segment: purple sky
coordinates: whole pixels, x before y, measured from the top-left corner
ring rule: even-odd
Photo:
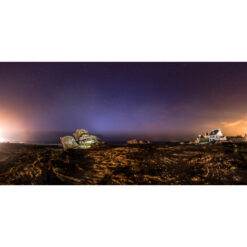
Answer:
[[[71,132],[78,128],[84,128],[95,134],[117,139],[132,137],[143,138],[154,140],[170,140],[192,138],[201,132],[209,131],[215,128],[221,128],[225,134],[244,134],[247,130],[247,63],[0,63],[0,134],[5,135],[27,136],[29,132],[42,131],[60,131]]]

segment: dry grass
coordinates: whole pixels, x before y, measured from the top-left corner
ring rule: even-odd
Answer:
[[[17,144],[0,144],[0,183],[3,184],[72,184],[109,184],[113,185],[134,184],[142,184],[179,185],[184,184],[189,185],[212,184],[216,185],[233,184],[247,184],[247,144],[238,144],[237,147],[231,144],[207,145],[181,145],[177,144],[163,145],[111,146],[100,147],[88,150],[72,150],[64,152],[59,146],[37,146]]]

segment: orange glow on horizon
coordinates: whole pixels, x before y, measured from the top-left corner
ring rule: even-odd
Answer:
[[[236,136],[238,135],[243,136],[246,134],[247,130],[247,120],[243,119],[238,120],[229,122],[222,122],[221,125],[223,130],[225,130],[225,135]]]

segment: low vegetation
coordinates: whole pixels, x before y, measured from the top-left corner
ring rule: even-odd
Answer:
[[[226,144],[190,145],[171,144],[161,145],[150,144],[119,146],[96,146],[95,148],[84,150],[71,150],[65,151],[59,146],[44,146],[17,144],[0,144],[0,184],[9,184],[44,185],[48,184],[53,185],[87,185],[94,184],[103,185],[107,184],[112,185],[149,185],[199,185],[203,184],[212,185],[220,185],[247,184],[247,144],[234,144],[228,143]]]

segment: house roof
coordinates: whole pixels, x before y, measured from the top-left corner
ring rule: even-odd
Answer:
[[[218,134],[220,130],[214,130],[209,134],[212,135],[217,135]]]

